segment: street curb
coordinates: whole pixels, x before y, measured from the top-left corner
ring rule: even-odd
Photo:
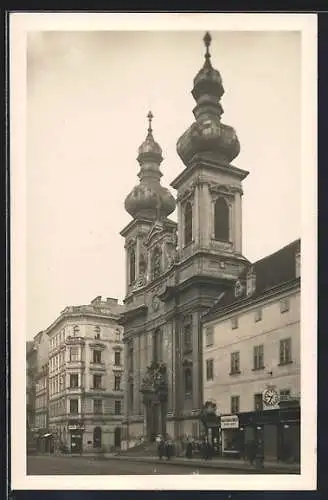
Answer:
[[[300,471],[293,469],[280,469],[272,467],[268,467],[261,469],[250,468],[226,463],[222,464],[207,462],[190,462],[175,460],[173,459],[169,461],[145,457],[116,456],[115,456],[110,456],[102,458],[105,460],[126,460],[132,462],[142,462],[150,464],[167,464],[194,468],[217,469],[229,470],[230,471],[235,470],[235,471],[253,474],[263,474],[267,473],[284,474],[293,474],[297,475],[300,474]]]

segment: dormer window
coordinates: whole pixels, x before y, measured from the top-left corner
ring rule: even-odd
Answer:
[[[243,288],[242,284],[240,280],[237,280],[235,284],[235,291],[234,289],[235,297],[237,298],[241,296],[243,292]]]
[[[252,267],[247,274],[246,279],[246,294],[247,296],[251,295],[255,292],[256,288],[256,275]]]
[[[301,255],[300,251],[296,253],[295,258],[295,270],[296,278],[299,278],[301,275]]]

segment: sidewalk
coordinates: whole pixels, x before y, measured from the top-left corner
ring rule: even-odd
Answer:
[[[174,463],[188,467],[209,468],[214,468],[240,471],[256,473],[265,473],[267,472],[281,474],[300,474],[300,464],[291,464],[269,461],[265,461],[263,469],[257,470],[255,466],[250,465],[248,462],[241,460],[219,458],[208,460],[197,458],[188,459],[184,457],[174,457],[168,462],[173,465]],[[142,461],[148,463],[166,463],[167,461],[165,458],[161,460],[156,456],[151,457],[147,456],[143,457],[140,456],[136,457],[124,455],[112,455],[105,458],[134,461]]]
[[[259,473],[264,474],[268,473],[283,474],[300,474],[300,464],[289,464],[273,461],[265,461],[263,469],[257,469],[244,460],[217,458],[209,460],[205,460],[200,458],[196,458],[188,459],[184,457],[173,457],[169,462],[172,465],[176,464],[180,466],[203,468],[207,468],[231,470],[235,470],[239,472],[252,473]],[[144,456],[122,455],[111,453],[106,453],[100,456],[94,453],[89,453],[82,455],[69,455],[71,454],[57,455],[66,458],[88,458],[88,457],[100,460],[124,460],[132,462],[141,462],[155,464],[167,463],[168,461],[165,458],[161,460],[156,456]]]

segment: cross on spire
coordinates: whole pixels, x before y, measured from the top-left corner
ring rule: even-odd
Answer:
[[[205,57],[208,61],[211,56],[209,51],[209,47],[211,43],[212,38],[209,32],[206,32],[203,39],[206,49]]]
[[[148,133],[151,134],[152,132],[152,128],[151,124],[153,117],[153,115],[151,111],[149,111],[147,116],[149,123],[148,129]]]

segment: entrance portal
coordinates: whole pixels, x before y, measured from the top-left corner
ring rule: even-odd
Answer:
[[[116,427],[114,433],[114,446],[117,448],[121,448],[121,429],[120,427]]]

